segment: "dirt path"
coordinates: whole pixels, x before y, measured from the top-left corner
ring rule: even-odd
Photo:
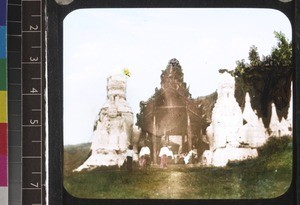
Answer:
[[[182,198],[182,195],[184,192],[185,187],[183,183],[182,178],[183,173],[179,171],[171,171],[167,179],[163,182],[164,184],[157,190],[156,191],[156,196],[159,198],[172,198],[170,199]]]

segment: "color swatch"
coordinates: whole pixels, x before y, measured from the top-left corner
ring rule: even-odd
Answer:
[[[8,131],[7,98],[7,18],[6,20],[7,14],[7,0],[0,0],[0,204],[4,205],[8,204],[8,142]]]

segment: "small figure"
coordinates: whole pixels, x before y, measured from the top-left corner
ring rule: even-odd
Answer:
[[[147,169],[149,167],[150,163],[150,150],[148,146],[144,145],[141,149],[139,154],[140,160],[140,165],[142,168],[146,168]]]
[[[159,156],[160,158],[160,168],[164,168],[167,167],[167,158],[170,152],[170,151],[166,145],[164,145],[160,150]]]
[[[189,151],[189,152],[184,158],[185,165],[186,164],[193,164],[197,162],[198,158],[198,154],[197,150],[193,144],[193,149]]]
[[[191,163],[194,164],[198,162],[198,151],[196,147],[194,146],[196,145],[193,145],[193,149],[189,152],[191,152]]]
[[[131,145],[129,145],[127,150],[126,153],[127,169],[128,171],[132,171],[132,165],[133,157],[135,153],[133,150],[133,146]]]

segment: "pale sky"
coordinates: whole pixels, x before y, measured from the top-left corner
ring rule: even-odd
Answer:
[[[262,55],[270,54],[272,47],[276,45],[276,41],[273,31],[282,31],[290,41],[291,39],[291,27],[288,19],[279,11],[268,9],[84,9],[74,11],[67,16],[64,21],[64,62],[63,66],[64,78],[64,144],[76,144],[86,142],[90,142],[92,138],[94,121],[106,99],[106,80],[109,75],[119,72],[128,67],[132,75],[127,80],[127,100],[135,115],[139,112],[139,102],[142,100],[146,101],[154,93],[155,87],[160,88],[160,71],[165,69],[170,59],[175,58],[179,60],[184,73],[184,80],[190,87],[190,92],[194,98],[211,94],[217,89],[218,79],[218,70],[225,68],[231,70],[235,68],[237,60],[243,59],[247,60],[250,46],[254,45],[258,47],[258,52]]]

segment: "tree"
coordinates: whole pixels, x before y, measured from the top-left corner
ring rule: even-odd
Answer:
[[[274,31],[275,38],[276,38],[278,42],[276,47],[273,47],[271,54],[271,57],[275,66],[291,66],[292,64],[292,43],[287,40],[285,36],[282,32],[278,32]]]
[[[252,45],[254,46],[251,46],[249,52],[249,56],[248,58],[250,62],[250,66],[255,67],[255,66],[259,66],[260,64],[261,63],[259,54],[257,50],[258,50],[256,46]]]
[[[246,63],[244,59],[236,61],[236,67],[233,73],[235,77],[236,76],[242,76],[247,71],[251,70],[252,68],[265,67],[286,67],[290,68],[292,65],[292,42],[287,39],[286,39],[285,35],[281,32],[274,31],[274,35],[277,40],[277,45],[273,47],[270,54],[266,56],[262,56],[261,59],[258,52],[258,48],[255,45],[251,46],[249,50],[249,54],[248,58],[250,62],[250,64]]]
[[[275,30],[274,35],[277,42],[271,50],[270,54],[260,57],[256,46],[251,46],[248,55],[249,64],[243,59],[236,62],[236,67],[233,71],[233,76],[235,77],[236,87],[235,95],[237,98],[240,105],[244,106],[245,93],[248,92],[254,96],[251,100],[251,104],[252,108],[257,110],[258,116],[263,117],[263,120],[266,126],[270,119],[271,103],[274,102],[276,106],[278,116],[284,116],[289,103],[290,83],[291,83],[293,66],[292,63],[292,42],[288,40],[282,32],[276,32]]]
[[[236,61],[236,65],[237,65],[233,73],[233,76],[238,77],[242,76],[245,72],[245,70],[248,66],[243,58],[242,60],[240,60]]]

